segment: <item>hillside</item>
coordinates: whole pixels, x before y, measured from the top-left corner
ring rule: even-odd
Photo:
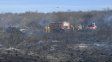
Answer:
[[[33,12],[19,13],[4,13],[0,14],[0,62],[111,62],[112,60],[112,31],[112,10],[107,10],[103,11],[95,11],[81,12],[83,11],[75,12],[62,12],[44,13]],[[67,21],[71,23],[74,27],[80,24],[84,26],[90,25],[88,24],[91,23],[96,23],[97,29],[93,30],[80,30],[74,29],[73,31],[67,32],[45,32],[44,29],[49,23],[56,22],[64,22],[62,21]],[[84,21],[83,23],[81,22]]]

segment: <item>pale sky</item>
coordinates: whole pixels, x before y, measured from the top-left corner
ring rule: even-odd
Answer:
[[[32,11],[45,12],[60,11],[65,11],[69,10],[74,11],[83,10],[81,11],[94,10],[101,10],[105,8],[111,8],[112,10],[112,0],[0,0],[0,12],[21,12]]]

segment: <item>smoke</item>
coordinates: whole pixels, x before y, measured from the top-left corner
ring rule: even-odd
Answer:
[[[49,22],[45,20],[40,20],[39,23],[42,27],[46,26]]]
[[[108,15],[104,17],[104,23],[107,25],[111,27],[112,25],[112,15]]]
[[[112,20],[112,15],[108,15],[110,16],[105,16],[104,20],[108,22],[111,22]]]
[[[112,16],[109,16],[107,20],[108,21],[112,21]]]

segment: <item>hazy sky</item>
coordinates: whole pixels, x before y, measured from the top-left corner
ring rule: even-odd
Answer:
[[[84,10],[82,11],[89,10],[100,10],[108,7],[111,8],[112,8],[112,0],[0,0],[0,12],[19,12],[32,11],[45,12],[60,11],[65,11],[69,10],[73,11]]]

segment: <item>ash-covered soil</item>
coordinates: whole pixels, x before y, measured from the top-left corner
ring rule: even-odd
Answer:
[[[19,42],[21,43],[16,44],[16,46],[10,46],[12,47],[6,46],[8,47],[4,46],[1,46],[0,51],[0,62],[111,62],[112,60],[112,48],[111,39],[108,38],[111,36],[106,37],[106,35],[104,36],[100,36],[99,34],[99,37],[97,36],[96,31],[90,32],[75,32],[59,33],[44,33],[44,35],[40,36],[42,38],[39,40],[35,39],[39,37],[37,37],[32,39],[32,38],[27,39],[27,41]]]

